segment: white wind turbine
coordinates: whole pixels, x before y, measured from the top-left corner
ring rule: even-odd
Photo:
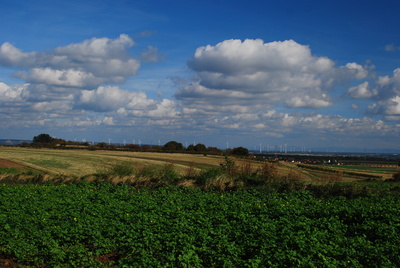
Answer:
[[[109,137],[108,140],[109,145],[111,145],[111,142],[110,144],[111,140]]]

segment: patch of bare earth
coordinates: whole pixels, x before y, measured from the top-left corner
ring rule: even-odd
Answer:
[[[9,160],[3,159],[0,158],[0,167],[7,168],[23,168],[25,167],[17,163],[13,162]]]

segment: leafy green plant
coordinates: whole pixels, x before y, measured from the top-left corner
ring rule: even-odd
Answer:
[[[399,267],[400,231],[397,224],[400,220],[400,197],[395,195],[371,195],[367,193],[349,198],[342,196],[327,196],[318,199],[312,191],[293,191],[284,193],[246,190],[224,192],[166,186],[153,189],[139,189],[123,184],[81,182],[72,184],[44,185],[0,185],[0,258],[4,261],[10,259],[22,266],[82,267],[289,267]]]
[[[20,172],[18,169],[13,167],[13,168],[0,167],[0,174],[16,174]]]

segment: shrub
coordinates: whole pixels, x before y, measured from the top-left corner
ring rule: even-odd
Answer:
[[[397,173],[392,175],[393,180],[399,182],[400,182],[400,172]]]
[[[130,163],[124,162],[126,163],[119,163],[115,165],[111,168],[111,171],[112,175],[117,175],[115,176],[121,177],[132,176],[135,172],[135,170],[131,163]]]
[[[224,163],[221,163],[220,166],[223,172],[229,176],[234,177],[236,174],[237,168],[236,170],[235,162],[230,158],[226,155],[225,154],[225,159]]]
[[[278,168],[276,163],[265,161],[261,169],[258,173],[262,180],[271,182],[275,180],[278,176]]]
[[[161,172],[160,176],[161,180],[164,180],[172,183],[176,183],[179,179],[179,175],[175,170],[174,165],[171,163],[167,163],[169,164],[165,164]]]

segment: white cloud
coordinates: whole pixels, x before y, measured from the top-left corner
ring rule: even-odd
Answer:
[[[386,109],[386,111],[385,111],[387,115],[400,115],[400,96],[396,96],[392,98],[387,102]]]
[[[100,112],[104,112],[113,111],[125,106],[129,103],[131,96],[129,91],[119,89],[118,87],[109,87],[111,86],[105,87],[101,86],[95,90],[83,90],[79,99],[78,103],[78,107],[81,107],[85,109]]]
[[[0,65],[9,66],[24,66],[32,64],[32,59],[36,58],[37,57],[37,53],[25,53],[11,44],[7,42],[4,42],[0,47]]]
[[[94,38],[86,40],[81,43],[76,44],[72,44],[64,47],[59,47],[55,49],[54,54],[62,56],[67,56],[75,60],[81,60],[90,59],[95,60],[101,58],[122,58],[127,56],[126,52],[126,48],[134,46],[134,42],[127,34],[121,34],[118,38],[114,39],[104,38]]]
[[[20,85],[8,86],[7,84],[0,82],[0,103],[6,101],[21,101],[23,97],[24,93],[25,95],[27,85]]]
[[[301,69],[308,71],[312,70],[314,72],[322,67],[322,70],[330,69],[333,65],[331,61],[325,58],[314,58],[311,54],[310,49],[306,46],[301,45],[292,40],[277,42],[265,43],[260,39],[252,40],[247,38],[245,41],[237,40],[227,40],[220,43],[215,46],[207,46],[198,48],[195,53],[193,59],[189,62],[189,66],[194,70],[199,72],[206,71],[227,74],[249,74],[261,71],[263,72],[292,70]],[[316,64],[319,68],[311,68]]]
[[[377,102],[372,104],[368,108],[368,113],[375,115],[383,115],[389,121],[396,121],[400,120],[400,68],[398,68],[393,71],[393,76],[386,76],[378,77],[374,91],[376,96]]]
[[[157,104],[157,108],[149,111],[149,116],[154,117],[164,117],[173,118],[177,116],[178,114],[177,110],[177,106],[175,102],[171,100],[165,99],[163,99],[161,103]]]
[[[134,45],[133,41],[128,35],[122,34],[117,39],[102,38],[93,38],[79,43],[57,48],[53,51],[49,53],[33,52],[25,53],[8,43],[2,44],[0,48],[0,65],[7,66],[15,66],[21,68],[28,68],[28,72],[17,71],[15,76],[31,83],[44,84],[58,86],[66,86],[84,88],[95,88],[101,84],[114,83],[121,83],[125,82],[126,78],[136,74],[140,66],[140,61],[129,56],[128,49]]]
[[[353,74],[356,79],[362,79],[367,77],[368,73],[368,71],[362,66],[358,64],[353,62],[354,63],[348,63],[343,67],[346,67],[349,71],[350,69],[352,76]]]
[[[369,83],[370,82],[366,81],[361,84],[350,88],[349,88],[346,94],[351,97],[357,99],[361,99],[370,98],[377,95],[378,93],[376,89],[372,90],[371,91]]]
[[[99,132],[112,129],[117,133],[132,133],[148,127],[150,136],[166,128],[173,138],[178,132],[187,135],[212,136],[221,139],[227,139],[222,136],[248,135],[252,139],[285,139],[289,136],[315,140],[354,137],[366,134],[371,136],[398,135],[398,130],[392,122],[386,122],[369,118],[347,118],[335,115],[326,115],[335,104],[334,99],[341,95],[332,93],[338,84],[339,91],[350,86],[345,95],[354,99],[353,110],[376,101],[369,109],[372,115],[387,120],[400,120],[400,68],[395,70],[392,75],[379,77],[373,81],[369,67],[352,62],[336,67],[334,61],[326,57],[317,57],[311,53],[311,49],[292,40],[266,43],[261,40],[226,40],[214,46],[199,47],[187,65],[195,72],[194,80],[179,85],[175,100],[163,98],[163,93],[151,99],[145,92],[133,92],[115,85],[136,74],[140,66],[139,60],[131,57],[129,49],[135,44],[129,36],[122,35],[115,39],[103,38],[92,38],[79,43],[59,47],[48,53],[36,52],[25,53],[7,42],[0,46],[0,65],[19,69],[14,75],[30,83],[19,85],[9,85],[0,82],[0,111],[2,118],[0,126],[5,129],[13,124],[26,127],[39,126],[72,130],[78,128]],[[152,62],[161,60],[157,48],[150,46],[140,56],[141,61]],[[302,108],[321,109],[333,105],[319,114],[315,111],[304,115]],[[363,102],[359,107],[357,101]]]
[[[197,73],[198,81],[182,88],[175,94],[176,98],[192,108],[198,108],[205,104],[215,104],[214,109],[220,111],[226,106],[240,105],[249,109],[255,109],[262,105],[266,107],[280,103],[289,108],[309,108],[314,109],[327,107],[334,104],[328,94],[335,85],[349,82],[355,79],[365,79],[369,73],[367,69],[356,63],[349,63],[336,69],[333,61],[326,57],[319,57],[313,56],[309,47],[298,43],[292,40],[266,43],[259,39],[254,40],[248,39],[245,40],[226,40],[214,46],[208,45],[197,49],[192,59],[188,62],[188,66]]]
[[[51,101],[47,102],[38,102],[32,105],[32,109],[35,111],[42,112],[55,112],[59,113],[66,112],[70,110],[71,110],[72,106],[70,102],[62,101]]]
[[[104,81],[100,78],[95,77],[93,74],[84,72],[79,70],[71,69],[57,70],[49,68],[33,68],[29,70],[30,76],[24,78],[29,82],[37,84],[42,84],[58,86],[81,87],[91,87],[95,85],[100,84]]]
[[[115,125],[114,120],[112,117],[104,117],[103,121],[101,122],[104,123],[106,125]]]
[[[287,107],[294,108],[321,108],[330,106],[333,104],[330,101],[321,99],[316,99],[309,96],[300,97],[299,95],[299,97],[295,97],[289,100],[285,103]]]

